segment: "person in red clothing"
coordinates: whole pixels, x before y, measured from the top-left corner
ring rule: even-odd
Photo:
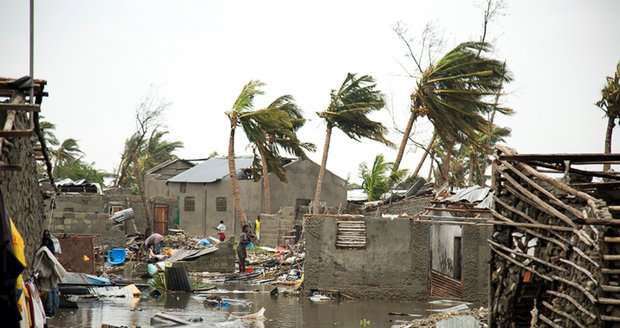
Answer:
[[[225,240],[225,235],[226,227],[224,224],[223,220],[221,220],[218,226],[213,228],[218,231],[218,237],[221,243],[222,242]]]

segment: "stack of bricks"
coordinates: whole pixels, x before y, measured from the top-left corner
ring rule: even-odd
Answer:
[[[286,242],[284,237],[290,233],[294,229],[295,215],[294,208],[290,207],[281,208],[275,215],[265,214],[261,214],[261,230],[260,234],[261,238],[259,244],[262,246],[276,247],[274,246],[284,246]]]

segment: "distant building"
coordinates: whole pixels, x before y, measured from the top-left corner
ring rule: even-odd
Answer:
[[[168,179],[164,188],[160,183],[161,179],[149,175],[162,173],[157,170],[152,170],[146,179],[147,196],[177,197],[179,204],[179,226],[190,235],[203,236],[215,234],[214,228],[222,219],[228,228],[227,236],[239,231],[237,215],[234,206],[229,176],[227,157],[218,157],[209,159]],[[292,160],[285,165],[288,183],[281,182],[275,175],[270,174],[271,210],[275,212],[284,207],[293,207],[297,209],[308,205],[314,196],[318,174],[320,166],[309,160]],[[242,200],[249,220],[251,220],[263,212],[263,187],[261,181],[253,181],[250,174],[252,163],[252,157],[236,157],[235,162]],[[347,199],[346,182],[347,181],[326,170],[322,190],[322,198],[328,206],[336,207],[341,206],[346,207]]]

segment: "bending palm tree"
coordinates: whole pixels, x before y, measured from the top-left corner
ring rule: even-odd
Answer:
[[[56,167],[60,164],[65,164],[73,161],[78,159],[83,153],[80,148],[76,139],[70,138],[63,140],[57,148],[52,150],[54,159],[54,167]]]
[[[230,130],[228,154],[228,162],[229,172],[235,208],[237,212],[241,226],[247,224],[247,215],[244,210],[240,194],[235,165],[234,143],[236,127],[241,127],[250,141],[258,148],[263,147],[266,151],[267,135],[264,131],[274,131],[281,128],[286,128],[291,129],[292,125],[286,112],[273,107],[257,110],[253,110],[253,101],[256,95],[264,94],[259,88],[265,84],[259,81],[250,81],[242,90],[234,104],[232,109],[226,113],[231,123]],[[276,157],[270,153],[265,156],[272,157]]]
[[[360,141],[361,138],[366,138],[384,143],[391,146],[391,142],[384,137],[388,130],[379,122],[370,120],[367,115],[372,112],[380,109],[384,107],[384,101],[380,91],[375,89],[376,85],[373,78],[369,75],[365,75],[357,78],[355,74],[349,73],[344,82],[338,90],[332,90],[331,95],[331,102],[326,110],[317,114],[326,121],[326,134],[321,164],[317,181],[317,185],[313,204],[312,213],[318,214],[322,188],[322,184],[325,172],[332,132],[333,128],[338,128],[353,140]]]
[[[455,143],[459,142],[465,145],[476,142],[477,133],[485,133],[488,129],[488,123],[482,114],[487,114],[494,110],[503,114],[512,114],[510,109],[496,106],[494,102],[487,101],[486,97],[496,95],[502,87],[502,81],[510,81],[511,79],[502,62],[479,55],[490,50],[490,45],[480,42],[467,42],[459,45],[448,53],[435,64],[424,71],[422,77],[417,84],[417,89],[412,96],[412,103],[413,109],[417,115],[422,116],[428,115],[428,119],[432,122],[439,137],[446,145],[446,156],[441,176],[443,183],[447,178],[450,162]]]
[[[608,122],[605,137],[605,146],[604,153],[607,154],[611,153],[611,146],[613,129],[615,126],[615,120],[620,117],[620,63],[618,63],[616,71],[613,78],[611,77],[607,77],[607,83],[601,92],[602,96],[601,100],[596,103],[605,113],[608,119]],[[604,164],[603,171],[608,171],[610,168],[610,164]]]
[[[257,142],[254,140],[250,140],[254,145],[255,153],[254,166],[258,166],[258,161],[256,151],[260,157],[260,165],[264,194],[263,213],[271,213],[271,201],[269,173],[272,172],[283,182],[287,182],[286,175],[282,160],[280,154],[281,150],[302,159],[307,159],[305,151],[315,151],[316,147],[314,144],[302,142],[297,138],[297,131],[306,123],[300,110],[293,100],[292,96],[286,95],[276,99],[265,109],[283,111],[288,117],[286,126],[273,127],[274,129],[265,131],[266,137],[266,143]]]

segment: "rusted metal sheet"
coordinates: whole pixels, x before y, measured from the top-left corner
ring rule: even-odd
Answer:
[[[64,234],[56,236],[60,242],[62,253],[58,255],[58,260],[67,271],[91,274],[95,274],[96,266],[99,253],[95,248],[97,239],[101,237],[100,235],[72,234]]]
[[[430,296],[448,298],[462,298],[463,294],[463,287],[461,282],[457,280],[451,278],[435,270],[431,270]]]

